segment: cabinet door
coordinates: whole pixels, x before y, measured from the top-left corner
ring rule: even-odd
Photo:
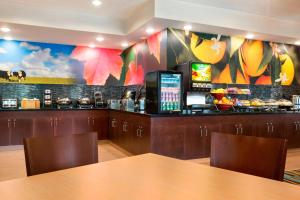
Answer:
[[[82,117],[77,117],[73,118],[74,122],[74,134],[78,134],[85,133],[93,131],[93,121],[92,116],[86,116]]]
[[[113,142],[117,144],[118,144],[119,137],[119,133],[120,121],[115,117],[110,117],[109,124],[109,139]]]
[[[204,128],[204,125],[194,125],[187,127],[184,138],[184,159],[192,159],[206,157],[206,150],[207,146],[206,142],[208,142],[207,139],[208,138],[209,138],[207,129]]]
[[[230,122],[224,121],[220,123],[220,132],[227,134],[236,134],[236,135],[240,134],[241,130],[240,128],[241,128],[240,124],[242,123],[238,122]]]
[[[119,142],[118,144],[123,148],[128,151],[132,150],[130,148],[132,145],[132,139],[133,127],[133,123],[130,121],[126,119],[122,119],[121,122],[121,128],[119,134]]]
[[[284,129],[285,137],[288,141],[288,148],[299,148],[300,146],[300,120],[299,120],[295,117],[289,117],[284,120],[285,122]]]
[[[285,137],[284,131],[283,126],[284,128],[284,125],[281,118],[277,118],[277,116],[258,116],[256,121],[255,124],[255,128],[256,136],[261,137],[283,138]]]
[[[108,129],[109,121],[107,116],[94,116],[92,119],[92,131],[94,131],[98,133],[98,138],[99,140],[103,140],[108,138]]]
[[[43,118],[38,118],[34,119],[34,128],[33,135],[36,136],[54,136],[54,122],[52,117],[41,117]]]
[[[23,118],[25,119],[12,119],[11,122],[11,144],[14,145],[22,145],[23,143],[23,139],[27,137],[32,137],[33,135],[33,119],[29,119]]]
[[[6,146],[10,145],[10,130],[9,125],[10,127],[9,120],[10,119],[7,119],[3,118],[5,119],[0,119],[0,146]]]
[[[186,130],[186,126],[184,125],[179,125],[173,126],[169,124],[169,126],[162,125],[158,125],[153,128],[151,135],[151,148],[153,152],[161,155],[173,157],[178,158],[184,158],[184,135]]]
[[[136,155],[140,154],[149,153],[150,151],[150,125],[146,123],[141,123],[139,122],[134,124],[134,128],[132,132],[132,138],[130,147],[129,151],[132,153]]]
[[[74,133],[73,126],[73,119],[70,117],[55,117],[54,120],[55,127],[54,128],[54,134],[55,136],[64,135],[72,134]]]

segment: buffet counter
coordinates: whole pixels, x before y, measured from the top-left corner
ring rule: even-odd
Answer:
[[[98,132],[98,139],[108,139],[117,145],[136,155],[150,152],[172,157],[183,159],[191,159],[203,157],[208,157],[210,154],[210,136],[212,132],[220,132],[228,134],[244,135],[264,137],[284,138],[288,139],[288,144],[290,148],[300,148],[300,113],[288,111],[282,112],[236,112],[230,111],[222,112],[212,111],[204,113],[190,114],[148,114],[144,112],[131,112],[107,109],[45,109],[23,110],[18,109],[14,110],[1,110],[0,115],[0,130],[1,128],[0,143],[1,146],[14,145],[21,145],[24,137],[74,134],[94,131]]]

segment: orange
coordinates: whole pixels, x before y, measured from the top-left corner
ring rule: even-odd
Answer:
[[[224,83],[231,84],[232,82],[232,81],[230,73],[230,68],[228,63],[225,68],[219,75],[219,76],[214,78],[212,82],[213,83]]]
[[[269,76],[261,75],[263,76],[261,76],[256,80],[255,84],[258,85],[271,85],[272,83],[271,77]]]
[[[268,65],[266,65],[260,69],[258,69],[263,58],[263,53],[264,55],[263,48],[263,43],[262,41],[252,40],[246,40],[243,44],[241,48],[241,52],[243,60],[245,64],[245,71],[248,75],[252,77],[256,77],[262,75],[265,70],[266,70],[267,66]]]
[[[250,84],[250,80],[248,75],[244,74],[244,77],[242,74],[238,69],[236,81],[236,84]]]
[[[279,55],[279,58],[282,63],[283,61],[283,64],[281,66],[281,76],[286,77],[281,81],[281,85],[291,85],[291,84],[293,81],[295,73],[294,65],[292,60],[290,56],[286,54],[281,54],[283,55]]]
[[[201,44],[197,46],[197,42],[202,38],[198,38],[200,37],[193,33],[192,32],[191,42],[190,47],[191,45],[191,50],[195,57],[199,59],[201,61],[207,63],[214,64],[219,62],[224,56],[226,49],[226,42],[222,41],[218,41],[212,40],[203,39],[202,43],[199,43]]]
[[[230,58],[234,53],[235,53],[235,51],[239,49],[245,40],[244,38],[240,37],[232,37],[230,38],[231,44]]]

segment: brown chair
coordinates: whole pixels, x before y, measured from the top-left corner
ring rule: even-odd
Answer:
[[[210,165],[216,167],[263,177],[282,181],[283,180],[285,165],[287,149],[287,140],[283,139],[271,138],[264,138],[249,136],[240,136],[228,134],[220,133],[212,133],[211,148],[211,156]]]
[[[74,167],[96,163],[98,162],[98,155],[97,134],[95,131],[90,133],[78,134],[62,136],[49,136],[37,137],[25,138],[23,142],[24,146],[25,158],[26,162],[27,176],[30,176]]]

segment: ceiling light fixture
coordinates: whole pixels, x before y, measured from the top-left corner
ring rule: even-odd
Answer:
[[[124,42],[120,45],[123,47],[128,47],[130,45],[126,42]]]
[[[297,42],[296,40],[295,45],[300,46],[300,40],[298,41]]]
[[[92,3],[93,5],[97,7],[103,4],[102,3],[100,0],[93,0]]]
[[[1,30],[1,31],[6,33],[11,31],[10,28],[6,27],[2,27]]]
[[[246,37],[245,35],[246,39],[253,39],[254,38],[254,34],[249,33],[248,35],[247,33]]]
[[[192,29],[192,26],[190,25],[186,25],[183,27],[185,31],[186,36],[187,35],[189,35],[189,33]]]
[[[3,38],[3,39],[9,41],[13,40],[14,39],[10,36],[6,36],[4,37]]]
[[[95,48],[96,47],[95,44],[91,44],[90,43],[89,48]]]
[[[146,33],[150,35],[150,34],[154,33],[154,29],[151,27],[150,27],[146,29]]]
[[[100,42],[104,41],[104,38],[99,36],[99,37],[96,38],[97,41]]]

